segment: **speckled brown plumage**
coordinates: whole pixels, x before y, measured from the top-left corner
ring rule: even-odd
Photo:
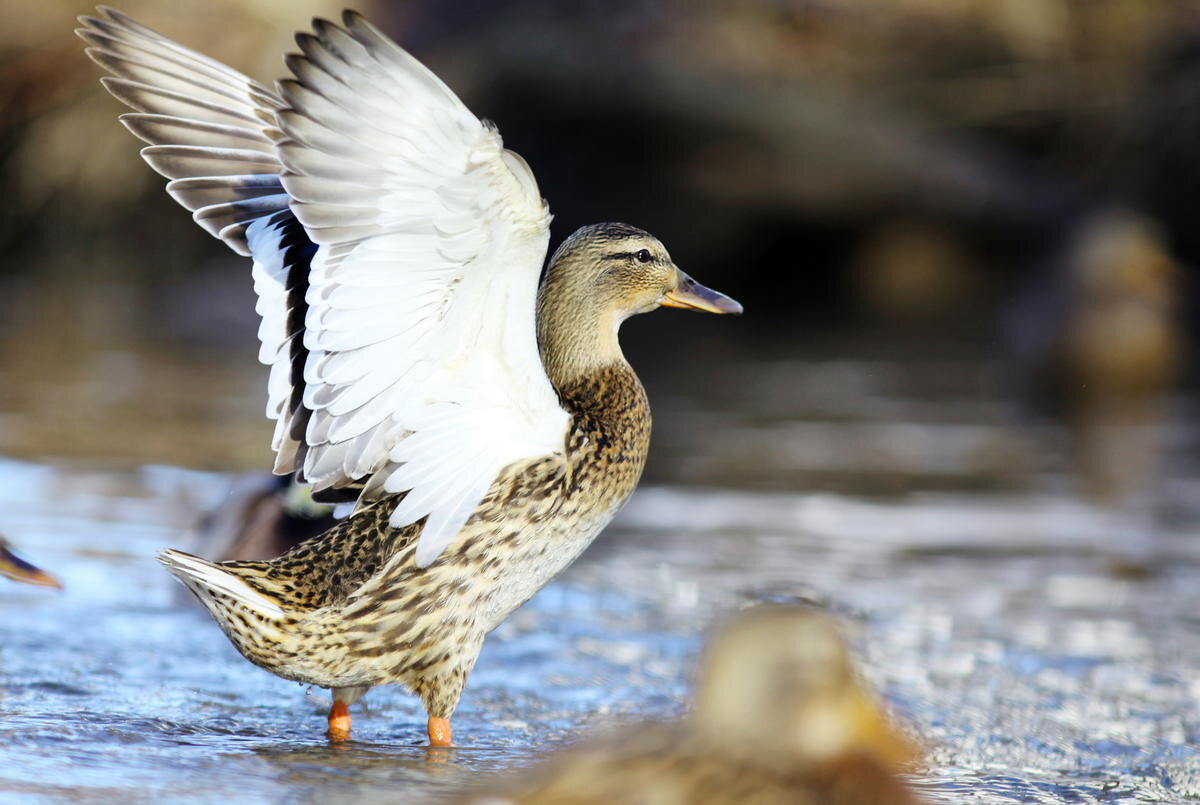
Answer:
[[[585,228],[568,239],[552,260],[538,295],[538,341],[543,367],[570,419],[561,451],[511,464],[500,473],[455,540],[427,568],[417,566],[416,552],[422,521],[401,529],[388,526],[389,516],[402,497],[385,498],[273,560],[209,564],[177,552],[165,551],[163,560],[202,601],[240,652],[250,661],[285,678],[334,689],[335,702],[349,704],[374,684],[401,683],[421,698],[431,719],[447,719],[453,713],[486,634],[575,559],[605,526],[636,487],[646,459],[652,423],[643,386],[619,350],[617,328],[625,317],[669,304],[723,312],[741,310],[734,301],[696,285],[673,265],[659,241],[637,228],[612,224]]]
[[[447,717],[452,713],[485,634],[538,589],[525,584],[518,595],[510,594],[512,566],[535,567],[545,558],[582,551],[577,525],[583,524],[587,542],[635,488],[642,470],[650,438],[650,410],[640,383],[628,366],[610,366],[578,379],[559,392],[573,419],[564,462],[548,458],[511,468],[494,485],[456,542],[428,568],[415,567],[413,556],[420,523],[401,530],[388,527],[388,517],[398,498],[381,501],[272,561],[221,563],[257,590],[285,605],[289,617],[269,629],[265,620],[239,610],[229,596],[214,596],[209,608],[239,651],[249,660],[283,677],[334,689],[402,682],[420,696],[432,716]]]

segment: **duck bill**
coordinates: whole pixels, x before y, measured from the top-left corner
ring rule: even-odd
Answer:
[[[43,586],[61,589],[62,585],[57,579],[33,565],[19,558],[4,548],[0,546],[0,575],[16,581],[38,586]]]
[[[699,284],[686,274],[680,272],[680,277],[676,288],[666,294],[661,302],[664,306],[702,311],[720,314],[740,314],[744,311],[742,305],[728,296]]]

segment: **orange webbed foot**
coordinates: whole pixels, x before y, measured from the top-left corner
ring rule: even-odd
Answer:
[[[351,717],[346,703],[340,700],[334,700],[328,716],[328,737],[331,742],[338,743],[348,740],[351,732]]]
[[[443,718],[430,716],[428,719],[428,733],[430,746],[441,747],[449,747],[453,745],[452,738],[452,730],[449,718]]]

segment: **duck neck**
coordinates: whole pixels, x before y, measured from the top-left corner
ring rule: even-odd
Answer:
[[[629,368],[618,341],[618,330],[621,320],[616,311],[608,308],[588,306],[587,301],[563,298],[554,285],[548,284],[543,287],[538,299],[538,341],[541,358],[549,379],[561,396],[566,389],[572,388],[585,378],[609,367]]]
[[[649,407],[643,387],[623,355],[616,335],[623,317],[610,307],[600,306],[586,293],[571,294],[571,289],[555,282],[553,273],[538,295],[538,338],[542,362],[564,408],[572,415],[573,425],[567,442],[577,484],[592,476],[587,468],[603,468],[593,492],[606,505],[617,505],[631,493],[640,476],[648,449],[651,425]]]

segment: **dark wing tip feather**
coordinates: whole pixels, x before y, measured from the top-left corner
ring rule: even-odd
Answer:
[[[343,26],[349,30],[359,26],[364,26],[371,27],[370,23],[362,13],[355,9],[347,8],[343,10],[341,18]]]
[[[340,30],[340,27],[335,23],[323,17],[314,17],[311,26],[316,34],[320,36],[331,29]]]
[[[96,9],[105,16],[113,23],[130,32],[151,38],[162,40],[167,39],[163,35],[118,9],[104,5],[99,5]]]
[[[298,64],[309,62],[307,56],[301,53],[288,53],[283,56],[285,66],[294,73],[297,69]]]

